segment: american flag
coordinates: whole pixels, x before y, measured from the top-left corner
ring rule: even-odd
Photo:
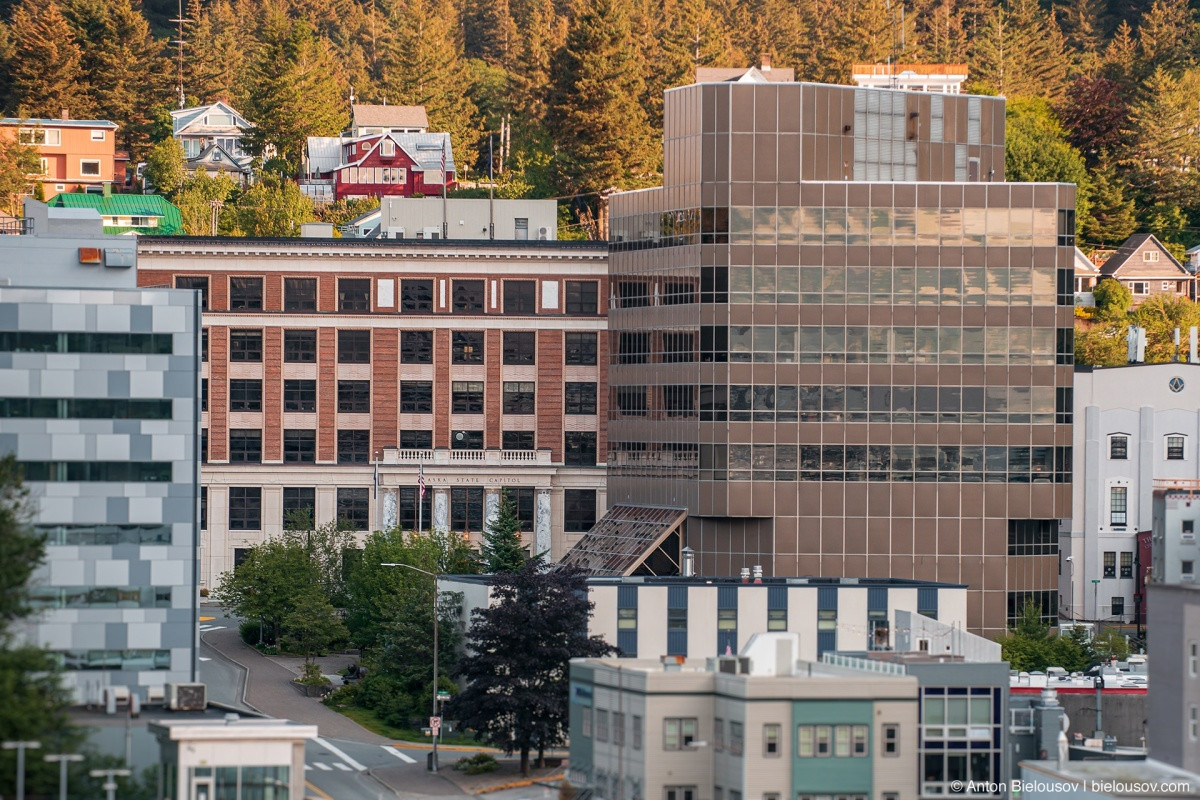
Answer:
[[[418,474],[419,499],[423,501],[426,491],[426,485],[423,470],[423,465],[419,465]]]
[[[441,158],[441,166],[442,180],[444,187],[447,182],[447,174],[446,170],[447,164],[446,145],[446,141],[445,137],[442,141]]]

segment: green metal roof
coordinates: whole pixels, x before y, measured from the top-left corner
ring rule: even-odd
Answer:
[[[51,199],[47,205],[54,207],[95,209],[104,218],[141,216],[158,218],[158,225],[154,227],[121,227],[105,226],[105,233],[119,233],[134,232],[147,235],[174,235],[183,232],[182,220],[180,210],[159,195],[129,194],[114,194],[109,196],[81,193],[61,193]]]

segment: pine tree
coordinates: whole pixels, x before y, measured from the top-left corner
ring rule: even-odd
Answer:
[[[1125,240],[1137,229],[1134,200],[1126,194],[1126,184],[1110,165],[1105,163],[1091,173],[1091,212],[1083,221],[1083,237],[1089,244],[1103,246],[1115,246]]]
[[[1193,132],[1200,126],[1200,116],[1195,99],[1200,93],[1200,69],[1189,70],[1177,79],[1162,69],[1158,69],[1145,83],[1141,99],[1131,106],[1129,116],[1131,144],[1121,163],[1126,169],[1140,205],[1146,208],[1158,203],[1177,208],[1195,204],[1200,185],[1199,176],[1190,166],[1200,162],[1200,141]]]
[[[195,2],[189,4],[193,9],[188,13],[196,20],[185,33],[187,44],[184,61],[184,90],[187,95],[202,104],[223,100],[242,111],[245,98],[240,77],[248,67],[248,58],[253,49],[251,16],[244,3],[233,0],[216,0],[209,5],[197,7]],[[177,67],[171,73],[176,74]]]
[[[522,524],[506,491],[501,490],[497,517],[487,524],[481,549],[481,556],[485,571],[489,573],[507,573],[517,571],[526,561],[525,550],[521,540],[521,532]]]
[[[1100,63],[1104,39],[1104,28],[1107,11],[1103,0],[1074,0],[1060,7],[1060,15],[1061,25],[1068,50],[1072,55],[1076,67],[1081,73],[1092,74]]]
[[[976,39],[972,55],[973,89],[989,94],[1058,99],[1066,89],[1067,61],[1064,51],[1061,32],[1052,17],[1040,9],[1036,0],[1009,0],[994,8],[981,35]]]
[[[1137,39],[1139,75],[1148,75],[1157,68],[1175,74],[1196,63],[1197,48],[1200,38],[1194,13],[1186,0],[1155,0],[1150,9],[1139,21]]]
[[[1101,61],[1101,69],[1104,76],[1116,82],[1129,91],[1133,91],[1141,81],[1136,74],[1139,67],[1139,57],[1132,29],[1127,21],[1121,21],[1113,37],[1105,47]]]
[[[705,0],[665,0],[662,9],[662,18],[654,49],[653,68],[647,71],[647,86],[649,123],[654,130],[662,127],[663,92],[672,87],[690,84],[694,81],[697,68],[704,66],[736,66],[740,61],[732,54],[724,26],[717,14]]]
[[[616,186],[632,186],[647,176],[656,157],[645,112],[637,100],[644,92],[638,53],[630,46],[629,20],[622,6],[614,0],[599,0],[572,22],[567,41],[555,60],[555,85],[548,123],[557,144],[557,163],[562,190],[572,193],[592,193]]]
[[[26,0],[14,10],[9,33],[13,47],[7,66],[10,93],[6,107],[22,117],[57,117],[64,108],[79,119],[90,115],[93,106],[81,66],[82,54],[73,31],[61,12],[59,5],[51,0]]]
[[[511,6],[522,34],[511,73],[510,83],[514,108],[520,112],[514,115],[513,126],[528,140],[543,131],[551,82],[550,77],[553,56],[566,40],[566,21],[556,14],[553,0],[524,0]]]
[[[508,68],[515,53],[518,31],[511,14],[509,0],[490,0],[486,2],[467,3],[462,16],[463,36],[464,40],[463,55],[467,58],[478,58],[495,67]]]

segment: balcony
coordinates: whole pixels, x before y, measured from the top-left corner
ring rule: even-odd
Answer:
[[[457,450],[435,449],[404,449],[385,447],[380,465],[412,465],[445,466],[467,465],[478,466],[551,465],[551,450],[485,450],[465,449]]]

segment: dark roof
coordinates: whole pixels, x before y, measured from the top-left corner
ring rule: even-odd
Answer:
[[[631,576],[587,575],[586,582],[591,586],[620,585],[674,585],[701,586],[705,585],[742,586],[749,588],[756,586],[832,586],[842,588],[926,588],[949,589],[969,588],[967,584],[900,578],[871,578],[802,576],[798,577],[763,577],[759,583],[742,581],[739,576]],[[453,575],[443,574],[439,578],[456,582],[489,585],[494,581],[495,575]]]
[[[673,533],[677,535],[687,516],[686,509],[639,506],[615,505],[563,556],[561,563],[579,568],[596,575],[627,576],[638,570],[656,572],[649,562],[662,562],[651,558]],[[679,566],[672,557],[667,557],[667,569],[678,570]],[[661,572],[663,564],[655,563]],[[677,558],[678,546],[674,549]]]
[[[1166,256],[1169,261],[1177,270],[1185,275],[1191,275],[1170,253],[1153,234],[1147,233],[1132,234],[1115,253],[1104,262],[1100,269],[1101,275],[1115,277],[1117,272],[1128,263],[1130,258],[1136,253],[1141,251],[1147,243],[1151,243]]]
[[[307,248],[335,247],[368,248],[454,249],[466,246],[483,249],[505,249],[607,251],[608,241],[564,240],[410,239],[386,239],[382,240],[353,238],[249,237],[173,236],[170,240],[171,245],[204,244],[265,245],[293,245],[301,243]],[[162,240],[154,243],[146,240],[144,244],[163,244]]]

